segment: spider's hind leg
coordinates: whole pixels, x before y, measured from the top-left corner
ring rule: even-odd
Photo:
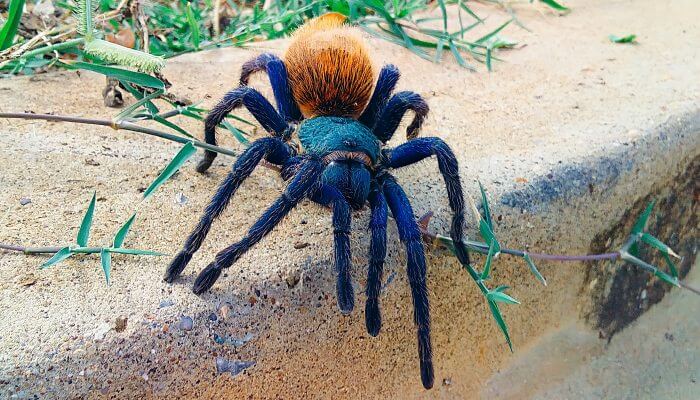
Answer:
[[[266,71],[270,81],[277,106],[277,109],[282,117],[288,122],[301,120],[301,113],[293,97],[291,89],[289,85],[286,67],[281,59],[275,55],[270,53],[263,53],[243,64],[241,73],[240,82],[241,86],[247,86],[251,75],[260,71]]]
[[[223,250],[216,255],[215,260],[204,269],[195,280],[193,292],[197,294],[201,294],[210,288],[216,281],[224,269],[229,267],[273,229],[288,213],[293,208],[317,186],[323,167],[322,163],[315,159],[310,159],[303,164],[283,193],[263,214],[249,230],[244,238]]]
[[[384,192],[389,207],[396,222],[400,239],[405,244],[407,261],[407,272],[412,294],[414,309],[414,321],[416,325],[421,377],[422,382],[424,387],[429,389],[433,386],[434,378],[430,332],[430,319],[428,293],[426,283],[426,264],[424,250],[420,231],[413,214],[413,210],[405,193],[392,176],[387,175],[384,181]]]
[[[216,145],[216,128],[226,117],[231,112],[242,105],[246,107],[267,132],[271,132],[273,136],[285,139],[291,133],[291,128],[263,95],[253,88],[243,86],[228,92],[224,97],[211,111],[206,118],[205,123],[205,141],[209,144]],[[217,153],[206,149],[204,157],[197,166],[197,172],[203,173],[209,168],[216,157]]]
[[[281,165],[294,155],[294,150],[280,139],[267,137],[257,140],[241,154],[234,164],[232,170],[222,183],[210,203],[205,210],[199,222],[187,239],[182,249],[172,261],[166,271],[165,280],[170,283],[177,278],[189,262],[194,254],[200,247],[208,233],[212,223],[221,213],[225,209],[231,198],[239,187],[263,158],[274,164]]]

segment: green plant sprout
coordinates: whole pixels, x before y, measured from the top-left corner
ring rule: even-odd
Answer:
[[[612,34],[608,36],[608,37],[611,42],[621,44],[633,44],[637,43],[636,38],[636,34],[632,34],[621,37]]]

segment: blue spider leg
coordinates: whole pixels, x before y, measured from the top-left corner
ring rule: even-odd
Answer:
[[[450,236],[455,244],[455,252],[459,261],[464,265],[470,265],[470,258],[467,248],[463,245],[464,205],[464,200],[457,160],[451,149],[442,139],[435,137],[413,139],[393,149],[384,152],[389,168],[398,168],[418,162],[428,157],[435,155],[437,159],[439,169],[443,177],[447,189],[448,201],[453,213]]]
[[[250,75],[260,71],[266,71],[270,81],[277,106],[277,109],[284,120],[288,122],[302,120],[302,115],[293,97],[291,89],[289,85],[286,67],[281,59],[275,55],[270,53],[264,53],[250,60],[243,64],[240,80],[240,83],[243,87],[248,85]]]
[[[415,219],[411,205],[404,191],[391,175],[387,174],[383,179],[383,191],[397,226],[400,240],[404,243],[406,249],[407,263],[407,272],[411,290],[414,308],[414,321],[416,325],[421,378],[424,387],[428,389],[433,386],[434,378],[430,332],[430,319],[428,293],[426,283],[426,263],[421,233]]]
[[[342,194],[336,187],[324,183],[314,194],[311,198],[314,202],[331,207],[333,211],[333,215],[332,222],[334,230],[334,243],[335,267],[337,274],[337,296],[338,306],[342,314],[348,314],[354,309],[354,292],[351,280],[351,256],[349,235],[351,228],[351,221],[350,206]]]
[[[377,121],[373,128],[373,132],[375,136],[385,143],[390,140],[398,127],[405,113],[411,109],[414,113],[414,118],[407,128],[406,135],[408,140],[415,138],[429,111],[429,107],[423,98],[418,93],[407,91],[402,91],[393,95],[386,105],[380,112],[377,118]]]
[[[179,276],[191,259],[193,255],[201,246],[210,229],[212,223],[221,213],[225,209],[231,198],[244,180],[248,177],[263,158],[271,163],[279,165],[287,162],[296,152],[279,138],[266,137],[255,141],[241,154],[233,165],[232,170],[221,184],[216,193],[207,207],[197,225],[187,239],[182,249],[175,257],[167,269],[165,276],[166,282],[171,282]]]
[[[375,89],[369,102],[359,119],[359,121],[369,128],[373,128],[377,120],[377,115],[384,107],[396,85],[400,77],[400,73],[397,67],[391,64],[387,64],[380,71]]]
[[[380,187],[375,183],[372,187],[368,196],[371,212],[369,227],[371,234],[371,239],[369,253],[369,260],[368,275],[366,291],[367,298],[365,310],[366,325],[368,333],[372,336],[377,336],[381,328],[381,316],[379,306],[379,299],[381,288],[383,269],[386,254],[387,205],[386,200]]]
[[[304,198],[318,186],[323,166],[322,161],[315,159],[308,159],[299,170],[280,197],[268,208],[249,230],[245,237],[238,242],[231,245],[217,254],[214,261],[201,271],[194,283],[193,290],[194,294],[201,294],[210,288],[217,280],[223,269],[228,268],[253,246],[265,236]]]
[[[216,145],[216,126],[223,121],[227,115],[239,106],[244,105],[258,121],[266,131],[272,132],[273,136],[282,138],[286,140],[291,131],[290,127],[267,100],[256,90],[252,88],[243,86],[230,91],[223,98],[211,111],[206,118],[205,123],[205,141],[209,144]],[[205,150],[204,158],[200,162],[197,167],[198,172],[204,172],[209,168],[218,154],[209,150]]]

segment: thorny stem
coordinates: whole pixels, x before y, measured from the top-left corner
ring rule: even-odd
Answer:
[[[190,142],[195,146],[230,156],[235,157],[236,153],[228,149],[210,144],[194,139],[185,138],[157,130],[140,126],[128,121],[117,121],[93,119],[87,118],[46,114],[22,113],[0,113],[0,118],[10,118],[67,122],[106,126],[116,130],[120,129],[142,133],[184,144]],[[622,250],[609,253],[582,255],[564,255],[540,253],[533,253],[515,249],[501,248],[501,253],[519,257],[523,257],[527,254],[532,259],[567,262],[578,261],[578,262],[608,260],[614,260],[622,257],[621,251],[625,251],[631,244],[634,238],[630,238],[623,246]],[[434,213],[428,212],[417,221],[425,242],[429,244],[434,244],[450,240],[449,238],[429,232],[427,226]],[[0,250],[22,252],[26,254],[49,254],[58,252],[62,247],[27,247],[0,243]],[[467,240],[463,240],[464,244],[472,250],[482,254],[488,254],[489,247],[486,243]],[[487,292],[477,273],[470,265],[467,270],[477,282],[483,293]],[[700,295],[700,291],[678,280],[680,286]],[[84,248],[85,252],[90,253],[99,252],[102,248]],[[178,111],[172,111],[161,116],[165,118],[178,114]],[[278,170],[277,166],[267,163],[261,164],[268,168]]]

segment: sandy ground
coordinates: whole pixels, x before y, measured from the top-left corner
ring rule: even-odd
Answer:
[[[385,323],[381,336],[371,340],[365,332],[362,306],[345,318],[336,310],[329,212],[308,203],[301,204],[274,232],[238,262],[207,296],[197,297],[189,291],[195,275],[221,247],[235,241],[284,187],[274,172],[260,168],[242,188],[178,283],[168,286],[160,280],[168,258],[115,257],[111,285],[105,286],[96,257],[75,257],[45,272],[35,269],[46,258],[0,253],[0,392],[3,396],[82,397],[138,397],[339,398],[451,398],[490,397],[488,382],[492,374],[518,362],[508,352],[475,287],[450,258],[431,253],[429,261],[437,381],[443,385],[427,393],[419,385],[404,256],[392,226],[386,272],[397,276],[382,298]],[[493,200],[565,165],[577,165],[600,155],[635,154],[638,161],[616,179],[569,198],[563,192],[551,195],[538,213],[497,204],[497,228],[505,244],[544,250],[566,247],[572,253],[587,252],[591,237],[617,223],[628,205],[666,185],[698,152],[697,137],[658,139],[658,128],[698,112],[700,89],[698,2],[687,0],[663,5],[648,1],[570,1],[575,11],[564,18],[522,10],[530,32],[511,25],[503,34],[528,46],[505,53],[494,74],[466,72],[451,60],[437,66],[386,42],[370,41],[377,64],[395,62],[404,73],[398,89],[413,89],[427,98],[432,110],[422,134],[443,137],[457,151],[467,191],[476,198],[476,177],[485,183]],[[179,149],[176,144],[103,128],[78,125],[1,120],[0,125],[0,242],[39,246],[71,243],[93,190],[98,198],[91,243],[106,244],[124,220],[139,210],[127,246],[175,253],[231,161],[220,156],[208,176],[194,173],[192,160],[148,202],[140,204],[141,192]],[[575,323],[585,298],[584,266],[561,268],[548,263],[540,266],[550,285],[543,290],[519,262],[502,261],[493,284],[508,283],[523,305],[504,309],[517,349],[534,348],[540,337],[560,328],[581,332],[584,348],[601,355],[598,345],[588,346],[590,333]],[[101,105],[102,76],[64,71],[0,81],[0,110],[47,112],[109,119],[116,112]],[[166,70],[175,92],[210,106],[237,81],[240,65],[256,53],[250,50],[224,49],[171,59]],[[443,186],[432,161],[396,173],[419,214],[432,209],[437,215],[431,229],[444,234],[449,217]],[[361,306],[368,243],[365,212],[353,215],[353,273]],[[586,381],[595,377],[582,366],[580,382],[561,376],[560,383],[572,388],[546,387],[532,395],[567,396],[585,392]],[[257,362],[256,366],[237,377],[216,374],[216,357]],[[607,34],[638,33],[640,45],[624,46],[609,43]],[[255,338],[241,347],[215,343],[214,335],[240,339],[249,334]],[[496,26],[506,15],[478,5]],[[282,51],[285,41],[261,44],[259,50]],[[183,315],[194,319],[193,330],[180,329]],[[125,331],[115,331],[116,319],[129,319]],[[202,129],[197,122],[181,121],[193,133]],[[221,135],[223,144],[238,149],[233,139]],[[678,333],[678,343],[693,336]],[[675,311],[679,319],[693,311]],[[629,386],[636,375],[628,369]],[[683,141],[690,146],[668,147]],[[267,88],[261,78],[254,84]]]

